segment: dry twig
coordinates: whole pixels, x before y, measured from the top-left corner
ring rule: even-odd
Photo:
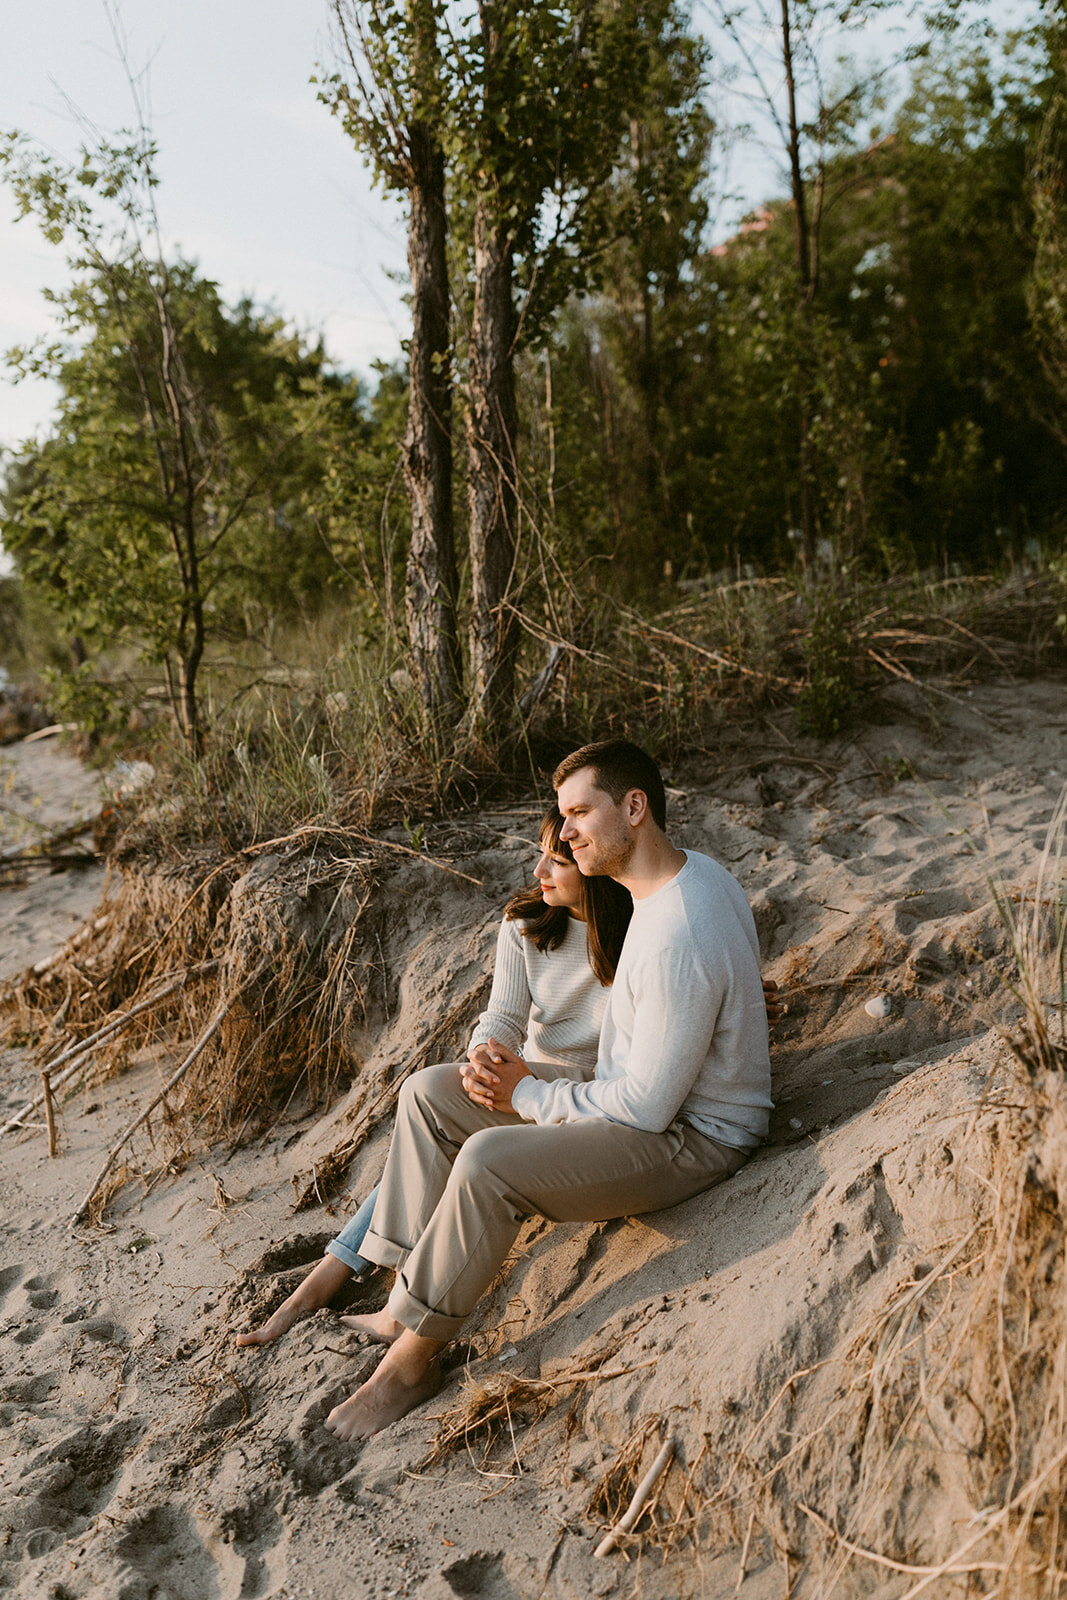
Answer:
[[[660,1449],[651,1467],[639,1483],[623,1516],[606,1534],[594,1551],[595,1557],[603,1557],[610,1553],[637,1522],[642,1514],[659,1480],[671,1462],[675,1449],[675,1441],[670,1437]]]
[[[68,1227],[73,1228],[86,1213],[91,1203],[108,1174],[118,1153],[173,1088],[179,1083],[203,1052],[222,1024],[226,1016],[242,993],[261,976],[264,968],[260,967],[243,985],[218,1006],[212,1018],[195,1043],[192,1049],[158,1094],[144,1111],[138,1115],[109,1150],[104,1162],[77,1209],[69,1220]]]

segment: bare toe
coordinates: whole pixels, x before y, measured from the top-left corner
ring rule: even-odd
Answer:
[[[391,1317],[386,1309],[375,1314],[345,1315],[340,1317],[341,1323],[372,1342],[389,1345],[393,1343],[403,1331],[402,1326]]]

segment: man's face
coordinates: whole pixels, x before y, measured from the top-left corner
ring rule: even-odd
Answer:
[[[618,803],[596,785],[593,768],[582,768],[570,775],[557,791],[557,803],[565,819],[560,838],[569,843],[575,861],[584,876],[604,875],[616,877],[624,870],[635,848],[635,835],[629,820],[628,796]]]

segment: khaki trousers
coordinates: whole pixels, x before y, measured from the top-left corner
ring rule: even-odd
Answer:
[[[749,1153],[719,1143],[684,1124],[654,1134],[595,1117],[562,1124],[536,1125],[509,1113],[488,1111],[472,1102],[462,1087],[459,1065],[445,1064],[420,1070],[404,1082],[379,1197],[360,1254],[398,1272],[388,1307],[393,1318],[418,1335],[444,1341],[455,1335],[497,1273],[526,1217],[537,1214],[553,1221],[585,1222],[638,1214],[675,1205],[735,1174]],[[559,1071],[534,1063],[530,1070],[549,1079]]]

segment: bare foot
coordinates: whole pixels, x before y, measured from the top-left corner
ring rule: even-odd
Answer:
[[[236,1343],[238,1347],[265,1344],[281,1337],[301,1316],[325,1306],[341,1286],[353,1275],[352,1269],[332,1254],[326,1254],[295,1290],[260,1328],[236,1335]]]
[[[374,1374],[347,1399],[331,1411],[325,1421],[325,1428],[343,1441],[367,1438],[398,1420],[437,1393],[443,1381],[439,1360],[433,1358],[418,1377],[409,1376],[400,1364],[391,1364],[389,1354]]]
[[[396,1341],[404,1330],[402,1325],[393,1318],[386,1307],[377,1313],[344,1315],[339,1319],[344,1325],[359,1333],[363,1334],[373,1342],[391,1345]]]
[[[280,1337],[308,1310],[313,1308],[298,1304],[295,1293],[280,1306],[261,1327],[237,1335],[235,1341],[238,1347],[266,1344]]]

